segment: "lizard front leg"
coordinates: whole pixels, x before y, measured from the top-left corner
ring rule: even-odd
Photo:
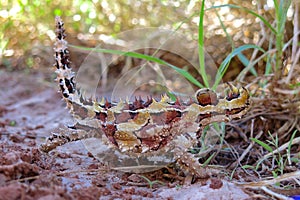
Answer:
[[[66,130],[62,129],[60,129],[60,133],[51,133],[53,134],[49,137],[47,139],[45,143],[41,144],[40,149],[44,152],[48,152],[54,149],[59,146],[61,146],[67,143],[74,141],[76,141],[88,138],[99,137],[99,130],[90,128],[86,130],[82,129],[74,129],[70,131],[70,129]]]

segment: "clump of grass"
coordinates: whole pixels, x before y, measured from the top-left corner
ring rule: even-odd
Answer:
[[[260,167],[263,162],[269,158],[273,158],[272,159],[271,163],[273,163],[271,171],[273,175],[275,178],[279,176],[284,174],[284,171],[287,166],[291,166],[294,162],[295,160],[297,162],[298,160],[294,158],[291,158],[291,148],[294,143],[294,138],[297,132],[297,130],[295,130],[292,135],[289,142],[280,146],[279,147],[279,142],[278,135],[274,135],[276,136],[274,138],[269,132],[269,137],[272,139],[265,142],[261,140],[254,138],[250,138],[251,140],[255,142],[260,146],[264,148],[269,153],[263,156],[257,163],[255,169],[256,171]]]

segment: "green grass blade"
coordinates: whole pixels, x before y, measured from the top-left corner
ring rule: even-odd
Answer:
[[[289,142],[288,148],[288,152],[291,152],[291,147],[295,136],[298,131],[299,130],[295,130],[292,135]]]
[[[183,76],[189,81],[199,87],[202,88],[204,87],[200,82],[193,77],[190,73],[183,69],[177,67],[165,61],[155,57],[147,55],[134,52],[128,52],[124,51],[107,49],[97,48],[98,49],[92,48],[82,47],[74,45],[68,45],[71,47],[87,51],[92,51],[100,53],[105,53],[118,55],[132,57],[154,62],[159,64],[168,66],[169,67],[177,72]]]
[[[239,59],[246,68],[250,63],[249,59],[245,56],[243,55],[245,54],[240,53],[237,55]],[[258,75],[255,69],[256,68],[251,67],[253,68],[249,68],[251,69],[249,70],[253,75],[257,77]]]
[[[244,53],[243,55],[241,52],[237,54],[237,56],[244,66],[248,66],[249,65],[249,61],[245,55],[244,57]]]
[[[237,48],[227,56],[221,64],[218,70],[215,82],[212,88],[215,89],[220,82],[227,70],[230,62],[232,58],[240,53],[245,50],[253,48],[253,49],[257,49],[263,52],[265,52],[262,48],[256,45],[252,45],[250,44],[248,45],[244,45]]]
[[[255,138],[251,138],[249,139],[255,142],[261,146],[265,149],[270,152],[273,152],[273,149],[270,147],[272,146],[270,146],[264,142],[259,140]]]
[[[242,169],[255,169],[255,167],[250,165],[244,165],[243,164]]]
[[[209,83],[207,74],[205,68],[205,59],[204,42],[204,28],[203,24],[204,20],[204,12],[205,0],[203,0],[201,6],[201,10],[199,14],[199,19],[198,36],[198,48],[199,64],[199,68],[200,66],[199,72],[203,80],[205,87],[209,87]]]
[[[277,48],[276,56],[276,65],[275,67],[276,71],[275,78],[279,78],[279,77],[281,73],[282,61],[283,49],[282,51],[283,46],[284,34],[285,25],[287,17],[287,12],[289,7],[291,3],[291,0],[280,0],[279,6],[277,0],[273,0],[275,8],[276,22],[276,27],[277,31],[276,38],[276,50]]]
[[[203,164],[203,167],[206,167],[215,155],[217,153],[215,152],[211,155],[210,156]]]
[[[267,54],[266,60],[265,75],[268,75],[272,73],[272,60],[273,60],[275,59],[272,57],[275,57],[271,55],[273,54]],[[273,45],[274,38],[274,34],[270,34],[269,39],[269,44],[268,49],[269,51],[273,48],[272,44]]]

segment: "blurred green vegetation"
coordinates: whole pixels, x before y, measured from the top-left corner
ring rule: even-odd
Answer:
[[[156,26],[154,27],[163,26],[170,28],[176,25],[176,22],[184,20],[186,18],[189,7],[193,10],[197,10],[196,4],[188,1],[135,1],[123,0],[113,1],[99,0],[87,1],[81,0],[65,1],[59,0],[55,1],[45,0],[47,1],[31,0],[1,0],[0,9],[0,23],[2,24],[0,28],[0,58],[13,56],[17,57],[23,55],[26,51],[31,49],[35,45],[41,45],[50,46],[54,36],[54,17],[57,15],[61,16],[68,25],[67,28],[69,33],[100,34],[111,35],[126,30],[139,27]]]
[[[84,46],[90,41],[97,41],[101,40],[101,36],[114,35],[120,32],[136,28],[151,27],[160,27],[174,30],[180,28],[176,31],[183,33],[188,37],[197,40],[198,36],[199,13],[201,5],[201,1],[189,0],[174,0],[170,1],[164,0],[155,1],[151,0],[145,0],[141,1],[135,0],[93,0],[89,1],[79,0],[65,1],[59,0],[53,1],[47,0],[43,1],[35,0],[1,0],[0,7],[0,62],[2,66],[10,66],[14,69],[21,63],[17,68],[30,67],[35,66],[37,61],[33,55],[39,55],[42,57],[52,57],[51,49],[54,38],[54,16],[60,15],[67,25],[68,40],[72,43],[76,40],[85,40]],[[244,44],[256,44],[260,36],[260,21],[254,16],[240,9],[232,9],[228,7],[209,10],[205,11],[204,20],[204,39],[206,50],[214,59],[217,64],[221,64],[225,57],[232,51],[232,47],[238,47]],[[205,6],[207,8],[228,3],[241,6],[254,11],[261,9],[266,20],[271,23],[276,18],[274,8],[270,7],[267,0],[256,1],[228,0],[220,0],[216,1],[206,1]],[[21,59],[25,59],[14,63],[11,60]],[[231,37],[231,41],[227,39],[229,34]],[[226,32],[223,30],[226,26]]]

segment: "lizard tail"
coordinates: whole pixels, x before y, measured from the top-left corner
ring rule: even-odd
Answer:
[[[69,108],[72,107],[72,103],[74,102],[76,96],[75,93],[79,91],[76,90],[76,85],[74,81],[75,73],[72,71],[71,64],[69,57],[68,43],[65,39],[66,35],[65,33],[64,24],[60,17],[56,17],[55,19],[56,25],[56,40],[54,49],[55,53],[55,63],[54,65],[56,68],[57,79],[55,80],[59,83],[60,90],[65,101],[66,101]]]

